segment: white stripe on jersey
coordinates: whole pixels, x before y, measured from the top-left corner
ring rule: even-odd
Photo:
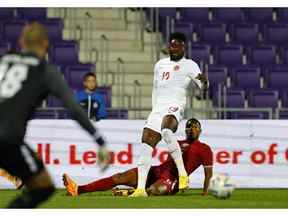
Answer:
[[[33,157],[32,157],[31,153],[28,149],[27,146],[23,145],[22,145],[20,149],[21,149],[21,152],[24,157],[25,160],[31,172],[34,173],[37,171],[37,166],[35,162]]]

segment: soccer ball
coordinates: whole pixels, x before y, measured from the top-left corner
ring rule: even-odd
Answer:
[[[235,188],[235,184],[232,181],[228,174],[218,173],[214,174],[211,180],[210,181],[209,190],[214,197],[221,199],[225,199],[229,198],[232,194]]]

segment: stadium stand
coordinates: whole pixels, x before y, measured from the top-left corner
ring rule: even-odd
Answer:
[[[288,32],[287,22],[288,18],[288,8],[196,8],[191,9],[177,8],[176,14],[180,15],[170,14],[170,18],[171,22],[184,27],[189,25],[194,27],[191,38],[191,28],[189,28],[189,34],[186,33],[190,41],[190,46],[187,55],[197,62],[202,62],[205,64],[204,69],[208,74],[210,82],[210,90],[209,95],[215,108],[242,107],[248,110],[245,112],[229,112],[228,118],[268,118],[268,113],[259,111],[250,111],[254,108],[267,108],[271,110],[275,118],[287,118],[287,111],[283,109],[287,107],[285,92],[287,91],[287,78],[288,70],[287,66],[288,60],[287,44]],[[181,25],[182,21],[185,25]],[[219,94],[219,87],[221,90]]]
[[[79,44],[80,40],[74,40],[63,38],[64,25],[65,19],[58,17],[47,16],[49,12],[44,8],[0,8],[0,19],[1,17],[0,26],[0,56],[11,50],[18,50],[18,39],[22,29],[25,24],[30,21],[38,21],[46,26],[50,40],[50,48],[48,57],[49,61],[57,64],[73,90],[78,89],[82,84],[83,75],[88,72],[97,72],[95,62],[84,62],[80,60],[79,55],[80,51]],[[62,104],[54,97],[49,97],[46,102],[33,117],[34,118],[48,119],[61,118],[70,118],[69,113],[64,109]],[[107,105],[112,109],[108,112],[109,118],[128,118],[128,112],[125,108],[119,109],[115,108],[111,108],[111,86],[99,87],[99,93],[104,95]]]
[[[108,106],[111,111],[111,118],[119,117],[124,118],[146,118],[151,108],[151,96],[153,73],[153,65],[156,60],[165,56],[165,48],[168,36],[171,32],[180,31],[186,35],[188,43],[187,50],[187,55],[198,63],[203,71],[207,73],[210,81],[210,89],[207,97],[200,98],[192,94],[190,106],[194,107],[225,108],[241,108],[246,110],[239,112],[230,110],[227,116],[219,115],[206,115],[205,118],[213,117],[228,118],[288,118],[287,82],[288,78],[288,47],[285,46],[288,41],[288,8],[146,8],[142,9],[108,8],[55,9],[35,8],[0,8],[0,55],[11,49],[18,49],[17,42],[22,27],[29,21],[36,20],[44,24],[47,28],[51,41],[48,59],[58,65],[73,90],[79,88],[83,74],[88,71],[95,71],[101,87],[101,92],[107,100]],[[49,98],[44,106],[49,108],[63,107],[54,100]],[[261,108],[270,109],[273,115],[260,111],[254,111],[253,108]]]

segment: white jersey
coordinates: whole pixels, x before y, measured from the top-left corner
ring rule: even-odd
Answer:
[[[191,81],[194,81],[199,88],[201,88],[201,82],[194,77],[201,73],[199,66],[193,61],[189,59],[183,58],[178,61],[171,61],[169,56],[169,58],[165,58],[160,60],[155,64],[154,71],[154,78],[152,96],[152,105],[153,109],[171,104],[177,104],[184,108],[186,104],[186,100],[187,88]]]

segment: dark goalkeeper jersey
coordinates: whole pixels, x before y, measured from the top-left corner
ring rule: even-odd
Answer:
[[[27,54],[22,53],[20,54],[8,54],[0,58],[0,137],[11,135],[18,136],[18,138],[23,138],[26,128],[27,122],[35,110],[50,93],[61,100],[66,108],[70,109],[71,112],[74,119],[78,121],[80,125],[92,135],[95,133],[95,129],[88,119],[86,115],[76,101],[71,91],[62,75],[58,70],[56,66],[49,64],[45,61],[38,58],[35,55],[26,53]]]

